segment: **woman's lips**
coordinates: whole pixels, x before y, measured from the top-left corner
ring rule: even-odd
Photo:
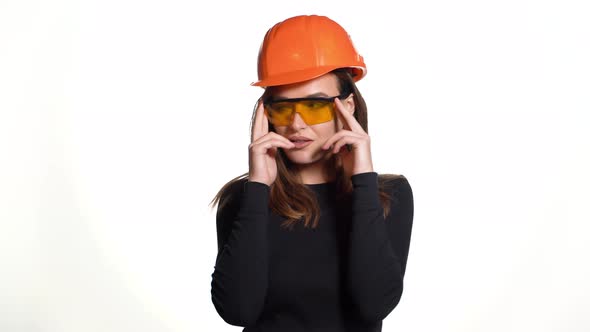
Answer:
[[[295,140],[291,142],[293,142],[295,146],[295,148],[300,149],[305,147],[312,143],[312,140]]]
[[[300,136],[293,136],[288,139],[293,143],[294,143],[296,149],[300,149],[305,147],[312,143],[314,141],[306,137]]]

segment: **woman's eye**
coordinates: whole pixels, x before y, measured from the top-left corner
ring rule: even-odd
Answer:
[[[279,104],[277,105],[273,105],[272,109],[277,113],[289,113],[291,110],[293,108],[288,105],[282,104],[284,105]]]
[[[305,106],[309,108],[314,109],[320,108],[324,106],[324,103],[322,102],[314,101],[310,101],[305,104]]]

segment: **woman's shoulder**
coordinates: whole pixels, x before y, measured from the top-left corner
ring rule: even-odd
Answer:
[[[381,191],[389,195],[392,199],[392,203],[396,203],[400,201],[413,201],[413,193],[412,188],[406,176],[401,174],[379,174],[378,179],[379,187]]]
[[[414,201],[413,190],[406,176],[399,174],[379,174],[378,178],[379,180],[379,186],[382,193],[386,196],[389,203],[389,210],[390,214],[389,218],[400,220],[402,224],[412,224],[413,217]]]
[[[410,186],[409,182],[405,175],[399,174],[389,174],[381,173],[379,174],[378,175],[378,182],[381,187],[392,189],[402,186]]]
[[[241,196],[243,192],[245,183],[248,181],[247,176],[241,175],[231,180],[224,185],[219,191],[217,195],[219,199],[218,204],[218,208],[222,208],[228,204],[232,202],[238,201]]]

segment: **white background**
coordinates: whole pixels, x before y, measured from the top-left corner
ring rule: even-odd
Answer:
[[[590,331],[590,274],[589,257],[590,139],[588,134],[590,105],[590,12],[581,1],[398,1],[387,5],[363,1],[236,1],[232,2],[100,0],[0,1],[0,330],[9,332],[242,331],[222,321],[210,301],[210,285],[216,252],[215,219],[208,203],[225,182],[246,171],[251,110],[262,89],[249,86],[256,78],[256,58],[263,35],[274,23],[291,16],[311,13],[328,15],[345,27],[368,64],[368,75],[358,85],[367,100],[375,168],[380,172],[405,174],[416,194],[414,228],[403,299],[384,323],[384,331]]]

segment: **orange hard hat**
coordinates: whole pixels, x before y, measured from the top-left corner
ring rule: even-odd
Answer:
[[[367,71],[363,58],[356,50],[349,35],[339,24],[327,17],[315,15],[302,15],[289,18],[273,26],[266,34],[260,49],[258,59],[258,80],[251,85],[265,87],[295,83],[313,79],[338,68],[347,68],[351,70],[354,81],[358,81],[365,76]]]

